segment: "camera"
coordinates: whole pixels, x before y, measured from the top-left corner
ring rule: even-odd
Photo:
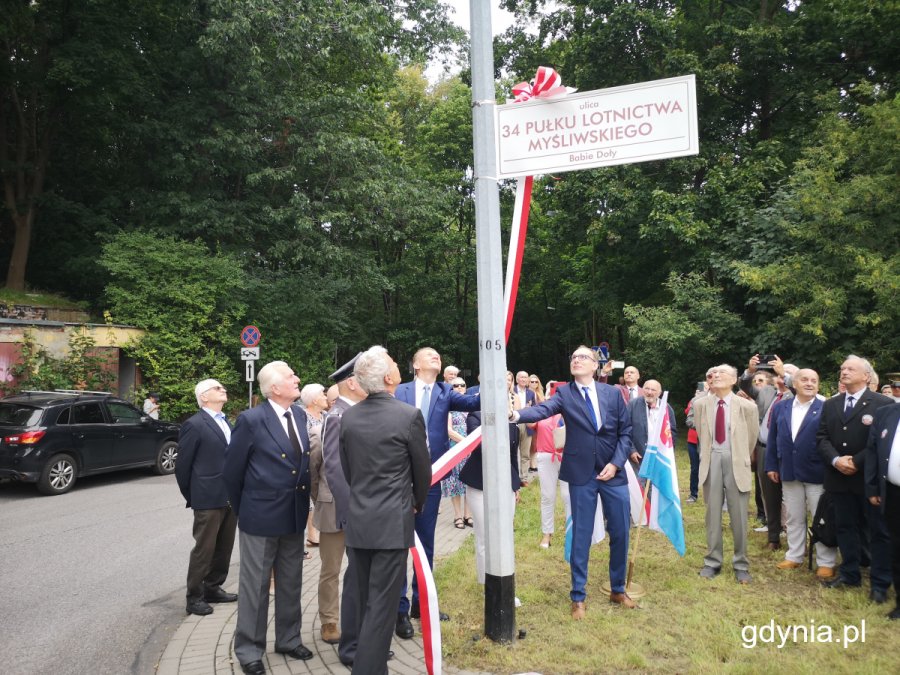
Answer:
[[[774,360],[778,357],[774,354],[760,354],[759,358],[759,362],[756,367],[759,370],[774,372],[773,366],[769,365],[769,362]]]

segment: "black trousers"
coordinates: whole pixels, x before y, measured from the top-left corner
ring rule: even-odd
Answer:
[[[884,516],[891,540],[891,552],[892,560],[891,565],[893,582],[896,596],[897,607],[900,607],[900,487],[887,482],[886,496],[884,506]]]
[[[206,586],[210,588],[221,586],[227,577],[235,538],[236,518],[229,506],[223,508],[194,510],[193,534],[195,545],[190,554],[187,578],[187,598],[203,598]]]
[[[781,483],[774,483],[768,476],[765,470],[765,462],[766,446],[758,443],[756,448],[758,487],[761,491],[768,530],[768,543],[780,544],[780,536],[782,529],[782,488]]]
[[[348,555],[356,576],[358,643],[353,670],[354,675],[386,675],[388,654],[396,621],[397,608],[406,571],[408,549],[367,549],[347,547]]]

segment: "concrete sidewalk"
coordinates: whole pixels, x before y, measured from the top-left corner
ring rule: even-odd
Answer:
[[[242,673],[240,666],[233,653],[232,642],[237,613],[237,603],[215,605],[213,614],[205,616],[188,615],[173,635],[160,658],[157,671],[158,675],[203,675],[209,673],[223,674]],[[320,639],[320,625],[318,617],[317,589],[320,566],[318,548],[309,548],[313,558],[303,564],[303,596],[302,643],[314,653],[312,660],[304,661],[290,659],[274,652],[273,602],[269,606],[269,640],[264,660],[267,671],[276,675],[301,674],[347,674],[350,670],[339,662],[336,645],[327,644]],[[388,664],[390,673],[401,675],[417,675],[425,672],[423,648],[419,621],[412,620],[417,633],[413,639],[405,640],[394,637],[391,647],[396,654]],[[444,502],[438,521],[435,537],[435,557],[439,564],[440,558],[454,552],[472,532],[471,528],[461,530],[454,527],[452,505]],[[236,574],[231,574],[226,585],[226,591],[237,592],[238,579]],[[460,671],[444,666],[444,672],[464,674]],[[412,580],[411,556],[407,579]]]

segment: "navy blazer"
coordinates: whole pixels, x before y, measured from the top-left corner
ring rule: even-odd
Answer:
[[[432,389],[428,420],[425,420],[430,454],[432,463],[442,456],[450,447],[448,428],[448,416],[450,411],[472,412],[480,410],[481,402],[479,396],[469,395],[462,395],[455,392],[450,385],[444,382],[435,382]],[[416,396],[415,381],[398,385],[394,397],[403,402],[416,407]]]
[[[459,480],[466,485],[475,489],[483,490],[482,446],[479,442],[478,447],[471,453],[459,474]],[[518,427],[514,424],[509,424],[510,449],[511,487],[513,493],[521,488],[521,483],[519,475],[518,440]],[[481,426],[480,411],[467,415],[466,424],[467,434]]]
[[[825,468],[822,458],[817,449],[817,435],[824,401],[817,398],[813,400],[801,423],[796,439],[792,438],[792,410],[795,399],[791,397],[775,403],[770,418],[765,460],[765,470],[779,472],[780,481],[798,481],[806,483],[823,484]]]
[[[631,445],[629,453],[636,452],[642,457],[644,456],[648,439],[649,431],[647,421],[647,411],[646,400],[642,395],[628,403],[628,409],[632,422]],[[673,446],[675,445],[677,428],[673,409],[671,405],[667,404],[670,428]]]
[[[866,450],[870,430],[876,411],[881,407],[894,404],[893,399],[865,388],[846,420],[843,413],[847,394],[840,394],[829,399],[823,404],[817,438],[817,448],[825,463],[825,474],[823,484],[826,491],[858,494],[862,496],[865,492],[864,478]],[[857,470],[855,474],[848,476],[841,473],[831,465],[834,459],[845,455],[851,455]]]
[[[631,445],[632,424],[630,415],[624,400],[618,389],[603,383],[592,383],[596,390],[601,419],[601,429],[597,431],[589,416],[585,401],[578,385],[573,381],[558,388],[556,395],[540,404],[519,410],[519,421],[527,423],[539,421],[558,413],[562,414],[566,427],[566,439],[560,471],[559,479],[575,485],[584,485],[597,476],[595,456],[599,457],[601,467],[611,463],[620,469],[608,482],[609,485],[627,485],[627,478],[623,470]]]
[[[225,435],[217,422],[207,412],[200,410],[181,425],[178,442],[179,446],[175,472],[179,488],[186,501],[186,507],[197,509],[212,509],[225,507],[229,503],[225,484],[222,477],[227,445]]]
[[[306,427],[306,413],[296,405],[290,407],[300,438],[302,452],[299,458],[292,446],[280,419],[267,400],[259,405],[242,413],[237,420],[226,455],[224,477],[232,507],[238,518],[238,529],[251,535],[271,537],[304,533],[309,510],[310,476],[309,469],[309,440]]]
[[[888,462],[895,435],[900,432],[897,427],[900,422],[900,404],[896,403],[892,405],[887,405],[878,409],[874,416],[874,422],[871,426],[866,450],[867,456],[865,463],[865,485],[867,497],[880,496],[881,502],[880,509],[884,512],[887,480]]]

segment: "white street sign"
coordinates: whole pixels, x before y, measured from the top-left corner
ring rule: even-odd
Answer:
[[[260,354],[260,347],[242,347],[240,351],[241,359],[245,361],[252,360],[259,360]]]
[[[245,363],[245,382],[253,382],[255,379],[255,360],[246,360]]]
[[[694,75],[678,77],[574,94],[547,100],[536,98],[523,103],[511,103],[495,108],[498,178],[561,172],[697,154],[699,150],[695,82]]]

